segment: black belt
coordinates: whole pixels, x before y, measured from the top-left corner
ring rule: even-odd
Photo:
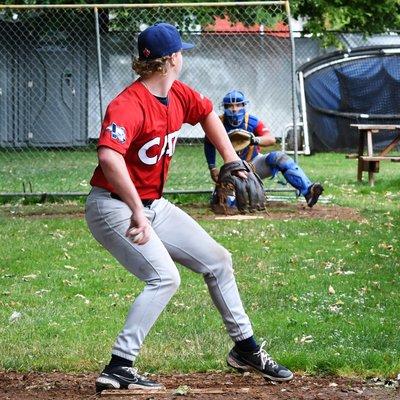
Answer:
[[[144,207],[148,207],[149,208],[151,206],[155,199],[143,199],[141,200]],[[123,201],[119,195],[115,193],[111,192],[110,194],[111,198],[116,199],[122,201]]]

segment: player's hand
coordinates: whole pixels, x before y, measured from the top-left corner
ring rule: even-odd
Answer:
[[[249,174],[245,171],[238,171],[234,174],[237,176],[242,179],[247,179],[248,175]]]
[[[256,136],[252,133],[251,132],[250,140],[250,144],[253,145],[259,145],[261,140],[261,138]]]
[[[210,169],[210,175],[212,180],[216,183],[218,182],[219,169],[215,167],[211,168]]]
[[[247,179],[249,175],[247,171],[238,171],[236,175],[237,176],[243,179]],[[251,172],[256,173],[256,170],[254,164],[250,161],[247,162],[247,163],[251,170]]]
[[[151,232],[149,220],[147,219],[143,210],[141,210],[132,214],[131,219],[130,225],[126,233],[126,237],[128,237],[134,243],[139,245],[143,245],[149,241]]]

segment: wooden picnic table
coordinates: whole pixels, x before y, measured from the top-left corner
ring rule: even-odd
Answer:
[[[358,150],[358,154],[351,154],[346,157],[351,158],[357,158],[358,162],[357,177],[357,181],[362,181],[362,172],[367,170],[369,178],[369,184],[373,187],[375,182],[373,174],[379,172],[379,165],[380,161],[385,161],[400,162],[400,157],[396,156],[390,156],[389,154],[400,142],[400,125],[392,125],[388,124],[384,125],[372,124],[351,124],[350,126],[358,129],[359,137]],[[382,150],[378,154],[374,154],[373,145],[373,136],[387,130],[395,131],[396,134],[393,140]],[[365,145],[366,143],[367,153],[364,155]]]

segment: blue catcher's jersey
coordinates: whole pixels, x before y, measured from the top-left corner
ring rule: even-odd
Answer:
[[[234,129],[243,129],[249,132],[254,133],[257,137],[256,129],[260,122],[258,118],[248,113],[246,113],[244,118],[242,122],[239,126],[233,126],[229,123],[228,118],[225,118],[223,114],[220,117],[227,132],[228,132]],[[237,153],[242,160],[250,161],[251,160],[260,153],[259,146],[254,145],[250,145],[245,148]]]

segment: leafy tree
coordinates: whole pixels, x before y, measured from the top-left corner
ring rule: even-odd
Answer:
[[[165,7],[166,3],[165,0],[136,0],[135,4],[161,3],[159,8],[141,8],[131,9],[127,8],[115,9],[100,8],[98,12],[102,14],[102,21],[107,21],[107,29],[118,30],[125,30],[138,31],[142,23],[152,24],[158,21],[164,20],[175,24],[184,30],[198,26],[206,26],[214,23],[216,16],[222,18],[228,17],[232,24],[239,21],[247,25],[262,24],[268,27],[272,27],[279,21],[285,21],[284,8],[258,7],[251,6],[247,7],[189,7],[175,8]],[[67,19],[77,18],[77,13],[68,12],[63,11],[46,9],[26,12],[21,12],[19,19],[34,19],[31,17],[40,15],[40,18],[36,18],[38,24],[41,17],[44,18],[48,29],[50,24],[53,28],[59,28],[61,24],[62,19]],[[87,1],[77,0],[73,1],[69,0],[5,0],[5,4],[15,5],[24,4],[40,4],[44,5],[53,4],[61,5],[66,4],[117,4],[127,3],[127,0],[91,0]],[[187,3],[187,0],[172,0],[172,2],[181,3]],[[199,3],[204,0],[189,0],[193,3]],[[218,3],[223,0],[219,0],[214,3]]]
[[[306,21],[305,28],[306,32],[319,36],[325,44],[336,43],[334,32],[356,32],[366,34],[380,33],[390,30],[400,30],[400,0],[290,0],[293,17],[303,17]],[[184,7],[185,15],[180,11],[163,7],[158,8],[156,13],[153,9],[142,9],[133,11],[125,9],[121,9],[114,13],[110,23],[111,29],[138,29],[141,22],[153,23],[159,20],[167,20],[175,23],[184,29],[193,24],[204,26],[213,22],[215,15],[222,17],[228,16],[231,22],[241,21],[247,25],[261,23],[267,26],[272,26],[279,20],[285,21],[284,13],[273,12],[267,7],[253,7],[247,7],[244,13],[242,7],[210,7],[194,8]],[[111,4],[126,3],[127,0],[5,0],[5,4]],[[161,3],[165,4],[165,0],[135,0],[136,4]],[[188,0],[170,0],[179,3]],[[190,0],[195,3],[203,0]],[[219,0],[215,3],[223,1]],[[102,12],[110,12],[106,10]]]
[[[336,40],[333,32],[353,32],[362,33],[366,35],[400,29],[400,0],[291,0],[292,13],[296,17],[302,17],[306,19],[305,30],[310,33],[317,35],[321,35],[325,44],[335,44]]]

